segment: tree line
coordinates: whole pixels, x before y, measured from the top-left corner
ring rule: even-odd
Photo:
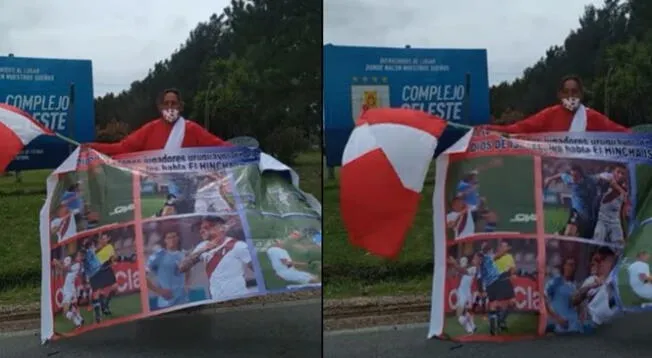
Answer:
[[[213,14],[208,21],[198,24],[185,43],[166,60],[156,63],[144,79],[133,82],[129,89],[118,94],[110,93],[95,100],[97,135],[99,141],[115,141],[158,115],[155,103],[157,95],[165,88],[174,87],[181,91],[185,105],[185,116],[197,121],[215,134],[225,139],[244,135],[256,137],[263,148],[280,159],[291,163],[298,153],[320,143],[321,103],[322,0],[233,0],[222,14]]]
[[[652,21],[652,0],[605,0],[601,7],[587,6],[580,20],[580,27],[570,33],[563,44],[549,48],[544,56],[532,66],[526,69],[521,77],[510,83],[504,82],[490,88],[490,99],[492,116],[496,122],[514,122],[555,103],[559,80],[566,74],[576,74],[582,78],[587,91],[587,105],[605,114],[616,122],[628,126],[633,126],[652,122]]]

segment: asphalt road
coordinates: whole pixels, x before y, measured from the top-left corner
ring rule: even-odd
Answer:
[[[141,358],[204,357],[254,358],[259,357],[321,357],[321,340],[322,336],[321,313],[321,299],[281,304],[272,304],[238,308],[220,312],[186,314],[157,318],[125,324],[87,333],[76,337],[51,343],[46,346],[42,346],[37,332],[21,332],[0,335],[0,358],[68,357],[117,358],[137,357]]]
[[[324,358],[346,358],[350,357],[361,358],[390,358],[451,357],[502,358],[506,357],[529,358],[580,358],[584,357],[597,358],[621,358],[652,357],[652,314],[641,314],[624,317],[591,336],[577,336],[551,337],[534,340],[504,343],[468,343],[461,345],[450,342],[426,339],[427,329],[426,324],[392,327],[384,327],[360,330],[327,332],[324,336]]]

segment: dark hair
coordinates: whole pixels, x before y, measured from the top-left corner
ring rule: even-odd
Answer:
[[[162,230],[163,237],[167,236],[168,234],[175,233],[179,238],[180,236],[179,230],[175,227],[170,227],[172,228],[167,228],[164,230]]]
[[[99,234],[99,238],[104,237],[104,236],[108,237],[110,241],[113,240],[113,233],[110,231],[105,231],[107,232],[103,232]]]
[[[182,103],[182,98],[181,94],[179,90],[175,88],[168,88],[161,92],[161,93],[158,98],[158,103],[162,103],[164,98],[167,94],[171,93],[175,94],[180,103],[181,101]]]
[[[176,196],[173,194],[168,194],[167,196],[167,200],[174,199],[176,199]]]
[[[212,224],[225,224],[226,222],[223,218],[216,216],[206,216],[202,218],[202,221],[208,222]]]
[[[576,75],[565,75],[561,80],[558,87],[558,91],[562,91],[567,81],[571,80],[576,82],[578,85],[579,89],[581,93],[584,93],[584,86],[582,81],[580,77]]]
[[[583,177],[585,176],[584,171],[581,166],[577,165],[572,165],[570,170],[578,173]]]
[[[597,251],[599,255],[600,255],[604,258],[605,257],[613,257],[615,256],[615,252],[609,247],[607,246],[603,246],[599,248],[598,249]]]

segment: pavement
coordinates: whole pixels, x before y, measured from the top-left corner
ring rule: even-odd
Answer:
[[[320,357],[322,347],[321,298],[291,302],[254,305],[160,317],[124,324],[86,333],[79,336],[53,342],[45,346],[41,346],[38,330],[0,333],[0,358],[66,357],[119,358],[137,357],[141,358],[206,357],[252,358],[261,357]]]
[[[605,327],[592,336],[561,336],[505,343],[468,343],[462,344],[432,339],[427,341],[427,324],[410,324],[325,332],[323,358],[345,358],[349,357],[380,358],[460,357],[495,358],[515,357],[520,358],[579,358],[583,357],[598,358],[621,358],[652,357],[652,314],[645,313],[626,316]]]

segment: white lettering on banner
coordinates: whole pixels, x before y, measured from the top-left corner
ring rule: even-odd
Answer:
[[[536,222],[536,215],[533,213],[529,214],[523,213],[516,213],[510,220],[511,223],[523,223]]]
[[[465,95],[465,89],[464,85],[408,85],[403,87],[402,92],[402,108],[413,109],[422,111],[453,121],[461,121],[463,112],[463,102]]]
[[[46,73],[42,73],[41,69],[37,68],[28,68],[6,67],[0,67],[0,80],[21,81],[38,81],[42,82],[47,81],[54,81],[56,76]]]
[[[114,210],[109,213],[109,216],[112,216],[126,213],[134,210],[135,209],[135,205],[133,203],[125,206],[118,206],[113,209]]]
[[[117,290],[119,294],[135,292],[140,289],[140,278],[136,263],[120,263],[113,266],[113,268],[118,286]],[[54,301],[56,307],[61,308],[63,304],[63,279],[55,280]],[[75,284],[75,289],[77,296],[87,285],[83,283],[83,280],[78,280]]]
[[[5,103],[19,108],[27,112],[31,113],[34,118],[42,123],[46,127],[54,131],[65,131],[68,113],[70,106],[70,98],[66,95],[36,95],[10,94],[5,97]]]
[[[450,66],[442,64],[438,64],[436,59],[432,58],[380,58],[378,63],[365,64],[365,71],[368,72],[446,72],[450,71]]]
[[[257,151],[248,149],[243,149],[227,152],[199,153],[172,155],[168,154],[119,159],[118,161],[125,166],[134,167],[138,167],[142,166],[147,171],[152,173],[171,172],[184,172],[189,170],[196,171],[214,171],[223,170],[235,166],[247,164],[257,163],[259,159],[259,155]]]
[[[140,288],[139,272],[136,270],[128,269],[125,271],[119,271],[115,272],[116,280],[118,284],[118,292],[128,292],[136,290]]]
[[[541,297],[536,287],[519,285],[513,280],[515,297],[515,304],[517,309],[527,311],[537,311],[540,309]],[[448,310],[455,310],[458,301],[457,288],[454,288],[449,291],[447,299]],[[476,290],[472,294],[473,299],[472,299],[467,302],[470,307],[480,295],[480,292]]]
[[[514,288],[516,308],[522,310],[540,310],[540,293],[532,287],[515,286]]]

